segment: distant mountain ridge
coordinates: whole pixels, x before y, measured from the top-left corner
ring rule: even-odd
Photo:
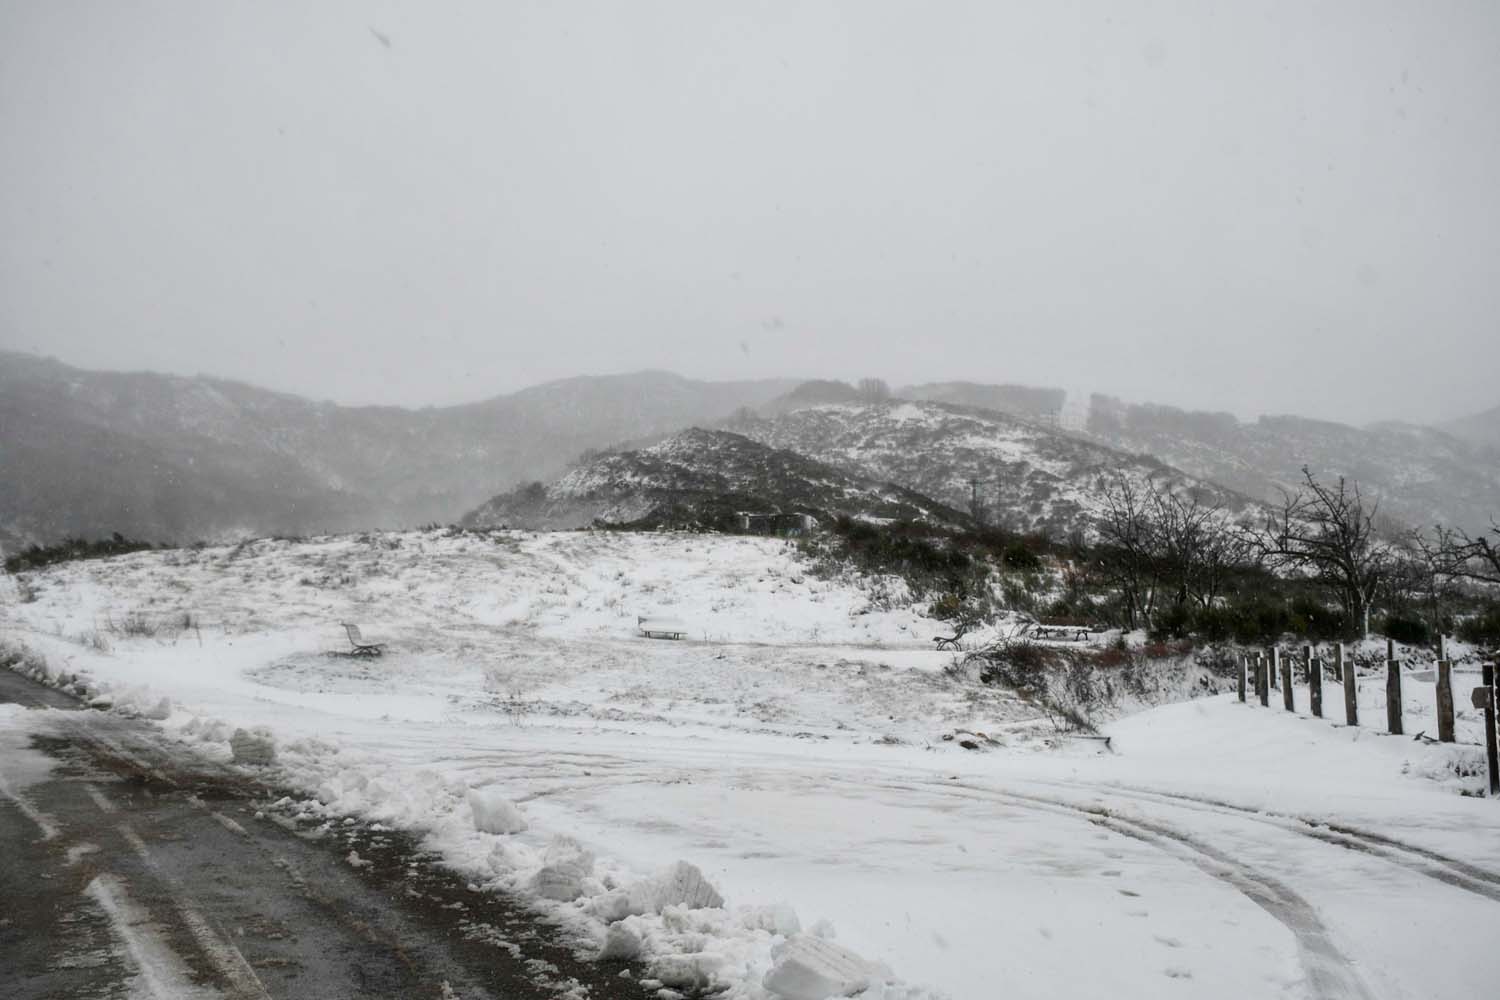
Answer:
[[[104,536],[114,531],[150,540],[184,541],[238,534],[299,534],[452,520],[507,486],[560,473],[579,451],[721,418],[742,406],[756,406],[791,389],[792,380],[705,383],[664,372],[571,378],[473,404],[417,410],[339,406],[214,378],[85,371],[27,354],[0,353],[0,537],[11,546],[75,535]]]
[[[986,409],[1017,416],[1037,418],[1056,419],[1063,409],[1067,396],[1064,389],[1010,384],[988,384],[965,381],[955,381],[907,386],[896,390],[894,394],[897,398],[920,401],[949,403],[968,407]]]
[[[466,525],[519,527],[538,530],[578,528],[598,524],[652,527],[667,525],[734,529],[741,514],[811,513],[825,520],[837,515],[924,521],[945,526],[967,526],[969,516],[911,491],[833,468],[791,451],[772,448],[731,432],[692,428],[646,448],[595,455],[546,486],[534,484],[493,498],[463,518]]]
[[[1472,444],[1489,448],[1500,454],[1500,404],[1485,411],[1442,424],[1439,429],[1462,439]]]
[[[1246,424],[1227,413],[1188,411],[1166,406],[1129,404],[1105,395],[1091,397],[1088,434],[1113,447],[1150,454],[1185,471],[1259,499],[1275,502],[1279,488],[1296,488],[1304,464],[1325,481],[1342,475],[1358,483],[1365,494],[1380,501],[1383,513],[1409,527],[1428,527],[1438,523],[1480,531],[1500,510],[1500,453],[1434,428],[1398,423],[1377,424],[1364,428],[1294,416],[1268,416]]]
[[[879,383],[777,380],[707,383],[660,371],[565,379],[473,404],[416,410],[382,406],[342,407],[217,378],[85,371],[32,355],[0,352],[0,547],[120,533],[145,540],[177,542],[248,535],[300,534],[451,521],[522,483],[559,477],[584,453],[632,442],[643,453],[691,426],[727,429],[773,450],[791,451],[855,479],[896,484],[929,502],[966,512],[976,491],[984,516],[1017,529],[1068,532],[1091,521],[1110,477],[1155,478],[1218,495],[1231,510],[1276,497],[1278,486],[1296,484],[1303,463],[1322,476],[1349,475],[1397,520],[1413,526],[1441,523],[1479,530],[1500,514],[1500,452],[1484,444],[1500,422],[1500,407],[1440,429],[1389,423],[1360,428],[1296,417],[1270,417],[1244,424],[1228,414],[1198,413],[1092,396],[1086,434],[1056,427],[1063,390],[957,381],[905,387],[886,401]],[[715,453],[699,468],[673,457],[679,475],[702,473],[707,484],[724,455]],[[729,474],[725,482],[740,500],[761,495]],[[769,493],[812,500],[784,482]]]

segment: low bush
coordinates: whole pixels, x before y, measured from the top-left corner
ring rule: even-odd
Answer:
[[[1456,632],[1459,638],[1466,642],[1489,647],[1500,646],[1500,603],[1490,605],[1479,613],[1458,622]]]
[[[90,541],[80,538],[70,538],[50,546],[34,545],[5,560],[5,570],[13,574],[54,564],[78,560],[103,558],[156,548],[152,543],[128,539],[116,531],[110,538]]]
[[[1397,615],[1390,615],[1378,623],[1377,631],[1386,637],[1404,645],[1428,645],[1431,640],[1431,631],[1427,623],[1414,618]]]

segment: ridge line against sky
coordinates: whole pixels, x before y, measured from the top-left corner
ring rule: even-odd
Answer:
[[[81,3],[0,7],[0,346],[60,356],[82,367],[208,372],[314,398],[418,406],[481,399],[579,372],[659,368],[710,379],[882,376],[894,384],[944,380],[1094,387],[1121,398],[1239,414],[1294,413],[1356,425],[1388,419],[1435,423],[1495,406],[1493,371],[1500,366],[1500,114],[1500,4],[1455,0],[1421,10],[1396,0],[1209,5],[1083,0],[1001,7],[963,2],[685,3],[424,6],[388,3]]]
[[[104,369],[87,367],[53,356],[42,355],[32,351],[20,351],[25,355],[92,374],[152,374],[191,379],[197,378],[238,383],[255,390],[287,395],[318,404],[329,404],[347,408],[390,407],[411,411],[476,405],[565,382],[582,379],[605,379],[660,374],[708,384],[743,381],[783,381],[795,384],[830,379],[854,385],[860,377],[846,375],[812,376],[776,375],[744,380],[734,379],[702,378],[664,368],[647,368],[609,372],[581,372],[451,402],[411,404],[381,401],[367,402],[338,400],[257,383],[238,376],[188,371],[163,371],[139,368]],[[1072,388],[1057,384],[1035,385],[1020,383],[979,383],[970,378],[937,378],[922,382],[904,383],[887,379],[888,384],[896,390],[927,384],[968,383],[983,385],[1009,385],[1035,389],[1059,389],[1066,393],[1063,416],[1078,418],[1087,412],[1090,396],[1096,393],[1119,400],[1129,405],[1159,406],[1191,413],[1228,413],[1232,411],[1182,407],[1152,399],[1129,399],[1104,389],[1095,390]],[[1316,420],[1331,420],[1293,411],[1268,411],[1254,414],[1231,414],[1243,424],[1253,423],[1262,418],[1292,417]],[[1481,407],[1453,415],[1450,421],[1471,417],[1496,407]],[[1392,421],[1375,420],[1365,424],[1348,424],[1361,428]],[[1441,428],[1448,420],[1421,425]],[[0,354],[9,349],[0,346]]]

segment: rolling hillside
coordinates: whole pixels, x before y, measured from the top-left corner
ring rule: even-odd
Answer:
[[[894,401],[874,404],[826,404],[807,406],[764,417],[739,414],[728,425],[730,429],[771,447],[789,449],[857,475],[893,482],[956,508],[969,510],[976,486],[986,521],[1014,529],[1062,534],[1089,527],[1102,505],[1103,491],[1118,473],[1138,485],[1152,478],[1183,488],[1196,488],[1220,499],[1231,512],[1243,511],[1248,501],[1228,491],[1197,480],[1148,457],[1132,455],[998,412],[933,402]]]
[[[788,382],[705,383],[662,372],[567,379],[470,405],[412,410],[389,407],[344,407],[212,378],[84,371],[22,353],[0,353],[0,538],[11,546],[74,535],[103,536],[115,531],[153,541],[180,541],[248,534],[300,534],[453,520],[499,490],[560,472],[582,450],[724,417],[740,406],[753,406],[786,392]]]
[[[1228,414],[1185,411],[1163,406],[1125,404],[1109,397],[1095,396],[1091,401],[1088,429],[1092,437],[1115,447],[1148,453],[1177,467],[1256,498],[1275,501],[1280,487],[1296,486],[1303,464],[1325,479],[1343,475],[1358,482],[1367,494],[1379,499],[1384,513],[1408,526],[1455,525],[1479,531],[1500,511],[1500,454],[1437,429],[1397,423],[1378,424],[1363,428],[1292,416],[1265,417],[1247,424]]]
[[[693,428],[643,450],[614,452],[595,456],[544,487],[537,483],[494,498],[464,518],[465,525],[542,529],[575,528],[594,524],[736,528],[739,513],[810,513],[823,518],[840,514],[882,518],[924,520],[946,525],[961,525],[969,522],[968,516],[910,491],[826,466],[796,453],[764,446],[741,435]]]

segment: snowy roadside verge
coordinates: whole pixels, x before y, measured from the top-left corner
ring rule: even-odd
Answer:
[[[42,652],[14,640],[0,638],[0,665],[70,695],[95,708],[143,720],[180,748],[308,796],[274,803],[277,813],[330,826],[348,817],[409,832],[477,888],[524,900],[538,915],[561,928],[583,957],[632,961],[646,971],[639,985],[666,1000],[698,993],[749,1000],[810,1000],[854,994],[876,1000],[926,1000],[940,995],[903,983],[882,964],[865,960],[834,942],[834,929],[824,921],[805,930],[791,905],[733,905],[690,862],[680,860],[660,871],[642,872],[595,852],[564,832],[536,822],[495,783],[472,783],[435,770],[398,768],[380,755],[342,747],[329,740],[283,732],[250,719],[230,721],[196,715],[154,689],[98,683],[87,669],[55,669]],[[349,863],[358,869],[363,860],[351,853]]]

